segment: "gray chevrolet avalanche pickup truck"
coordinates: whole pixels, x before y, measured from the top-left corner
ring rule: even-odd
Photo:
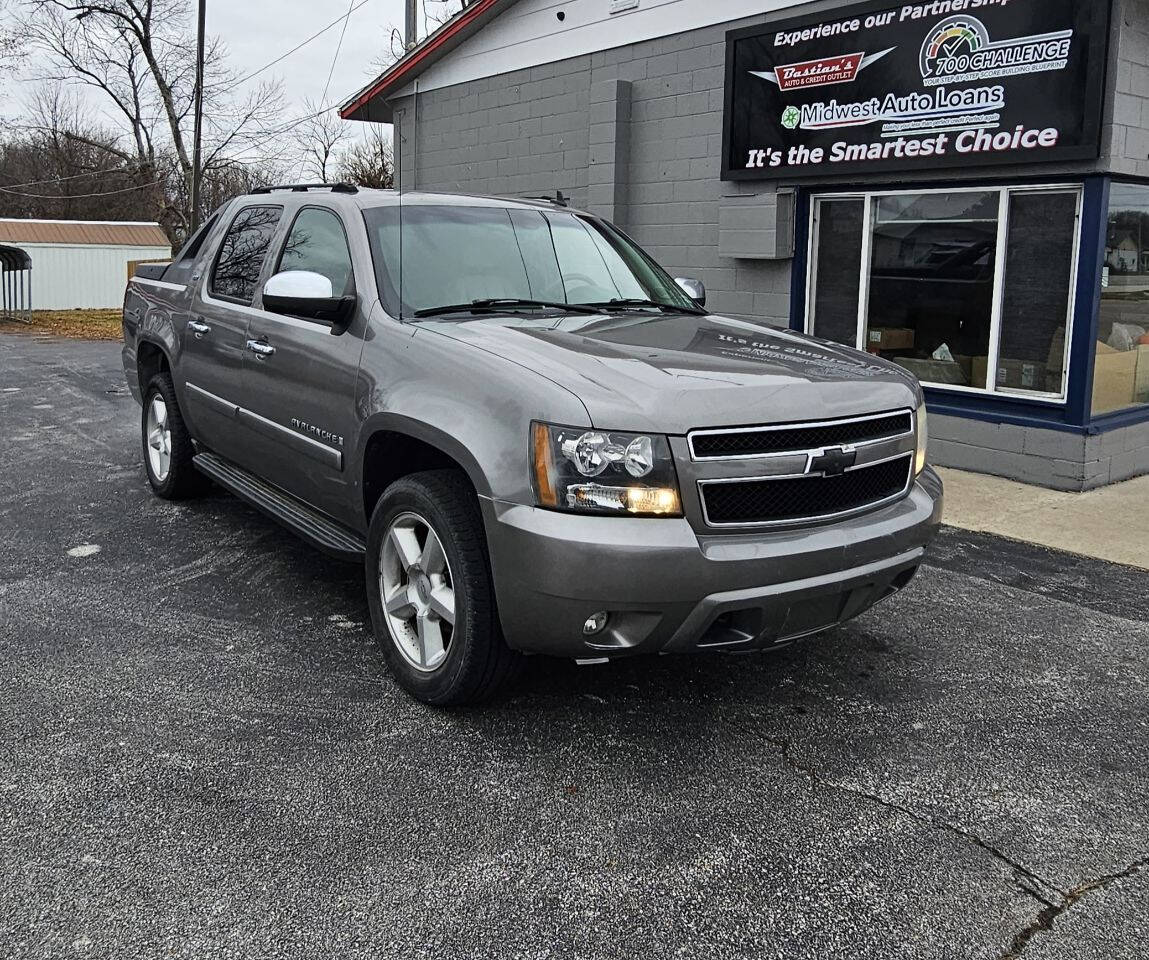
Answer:
[[[872,356],[798,334],[707,312],[701,283],[671,277],[616,227],[561,203],[303,185],[263,190],[227,203],[192,237],[171,264],[144,266],[127,287],[123,367],[142,410],[142,443],[148,481],[160,498],[190,497],[210,478],[334,556],[364,563],[373,628],[395,677],[417,698],[442,705],[479,701],[504,686],[530,652],[593,661],[635,654],[776,649],[855,617],[909,583],[940,523],[943,485],[926,463],[926,422],[920,386],[906,371]]]

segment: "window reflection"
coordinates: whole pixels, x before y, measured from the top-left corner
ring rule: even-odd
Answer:
[[[1095,363],[1093,414],[1102,414],[1149,403],[1149,188],[1138,185],[1113,183],[1111,187],[1107,238],[1102,280],[1100,320]]]
[[[328,210],[319,208],[305,208],[296,218],[284,247],[278,271],[304,270],[318,273],[330,279],[334,296],[350,295],[354,289],[351,260],[346,237],[341,223],[336,214]]]
[[[223,240],[212,275],[210,289],[213,294],[245,303],[251,302],[281,211],[280,207],[252,206],[243,209],[236,215]]]

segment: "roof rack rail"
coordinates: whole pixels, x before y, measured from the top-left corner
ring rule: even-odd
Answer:
[[[555,197],[547,196],[534,196],[526,197],[525,199],[537,201],[547,202],[558,206],[567,207],[569,204],[568,198],[565,198],[561,190],[556,190]]]
[[[356,185],[348,183],[301,183],[297,184],[287,184],[273,185],[255,188],[250,193],[255,194],[268,194],[274,191],[282,190],[296,192],[307,192],[313,189],[327,189],[334,193],[356,194],[360,191]]]

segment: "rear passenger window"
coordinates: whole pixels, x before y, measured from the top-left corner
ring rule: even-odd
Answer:
[[[209,287],[211,294],[246,304],[251,303],[282,208],[270,206],[254,206],[244,208],[236,215],[223,239],[210,281]]]
[[[180,250],[175,259],[179,261],[194,260],[199,254],[207,237],[214,227],[217,216],[213,216],[205,223],[188,239]]]
[[[350,295],[354,290],[352,265],[346,235],[341,221],[336,214],[327,209],[310,207],[302,210],[297,217],[286,240],[276,272],[299,270],[310,271],[326,276],[331,282],[334,296]]]
[[[204,224],[185,243],[174,260],[165,272],[163,279],[166,281],[185,284],[189,281],[194,266],[198,259],[206,240],[216,225],[217,216],[214,216]]]

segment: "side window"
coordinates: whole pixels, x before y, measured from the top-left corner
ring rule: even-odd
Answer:
[[[243,209],[236,215],[223,239],[210,279],[209,289],[212,294],[246,304],[251,304],[256,287],[282,208],[269,206],[251,206]]]
[[[331,280],[333,295],[340,296],[352,293],[354,289],[352,264],[346,236],[341,220],[334,212],[323,208],[308,207],[300,211],[286,239],[276,272],[298,270],[313,271]]]
[[[207,237],[211,232],[216,222],[218,215],[212,217],[197,230],[185,243],[175,258],[178,261],[194,260],[199,254]]]
[[[211,233],[216,224],[218,216],[213,216],[196,231],[185,243],[171,264],[165,272],[164,279],[170,282],[185,283],[189,281],[194,265],[198,259],[206,240]]]

